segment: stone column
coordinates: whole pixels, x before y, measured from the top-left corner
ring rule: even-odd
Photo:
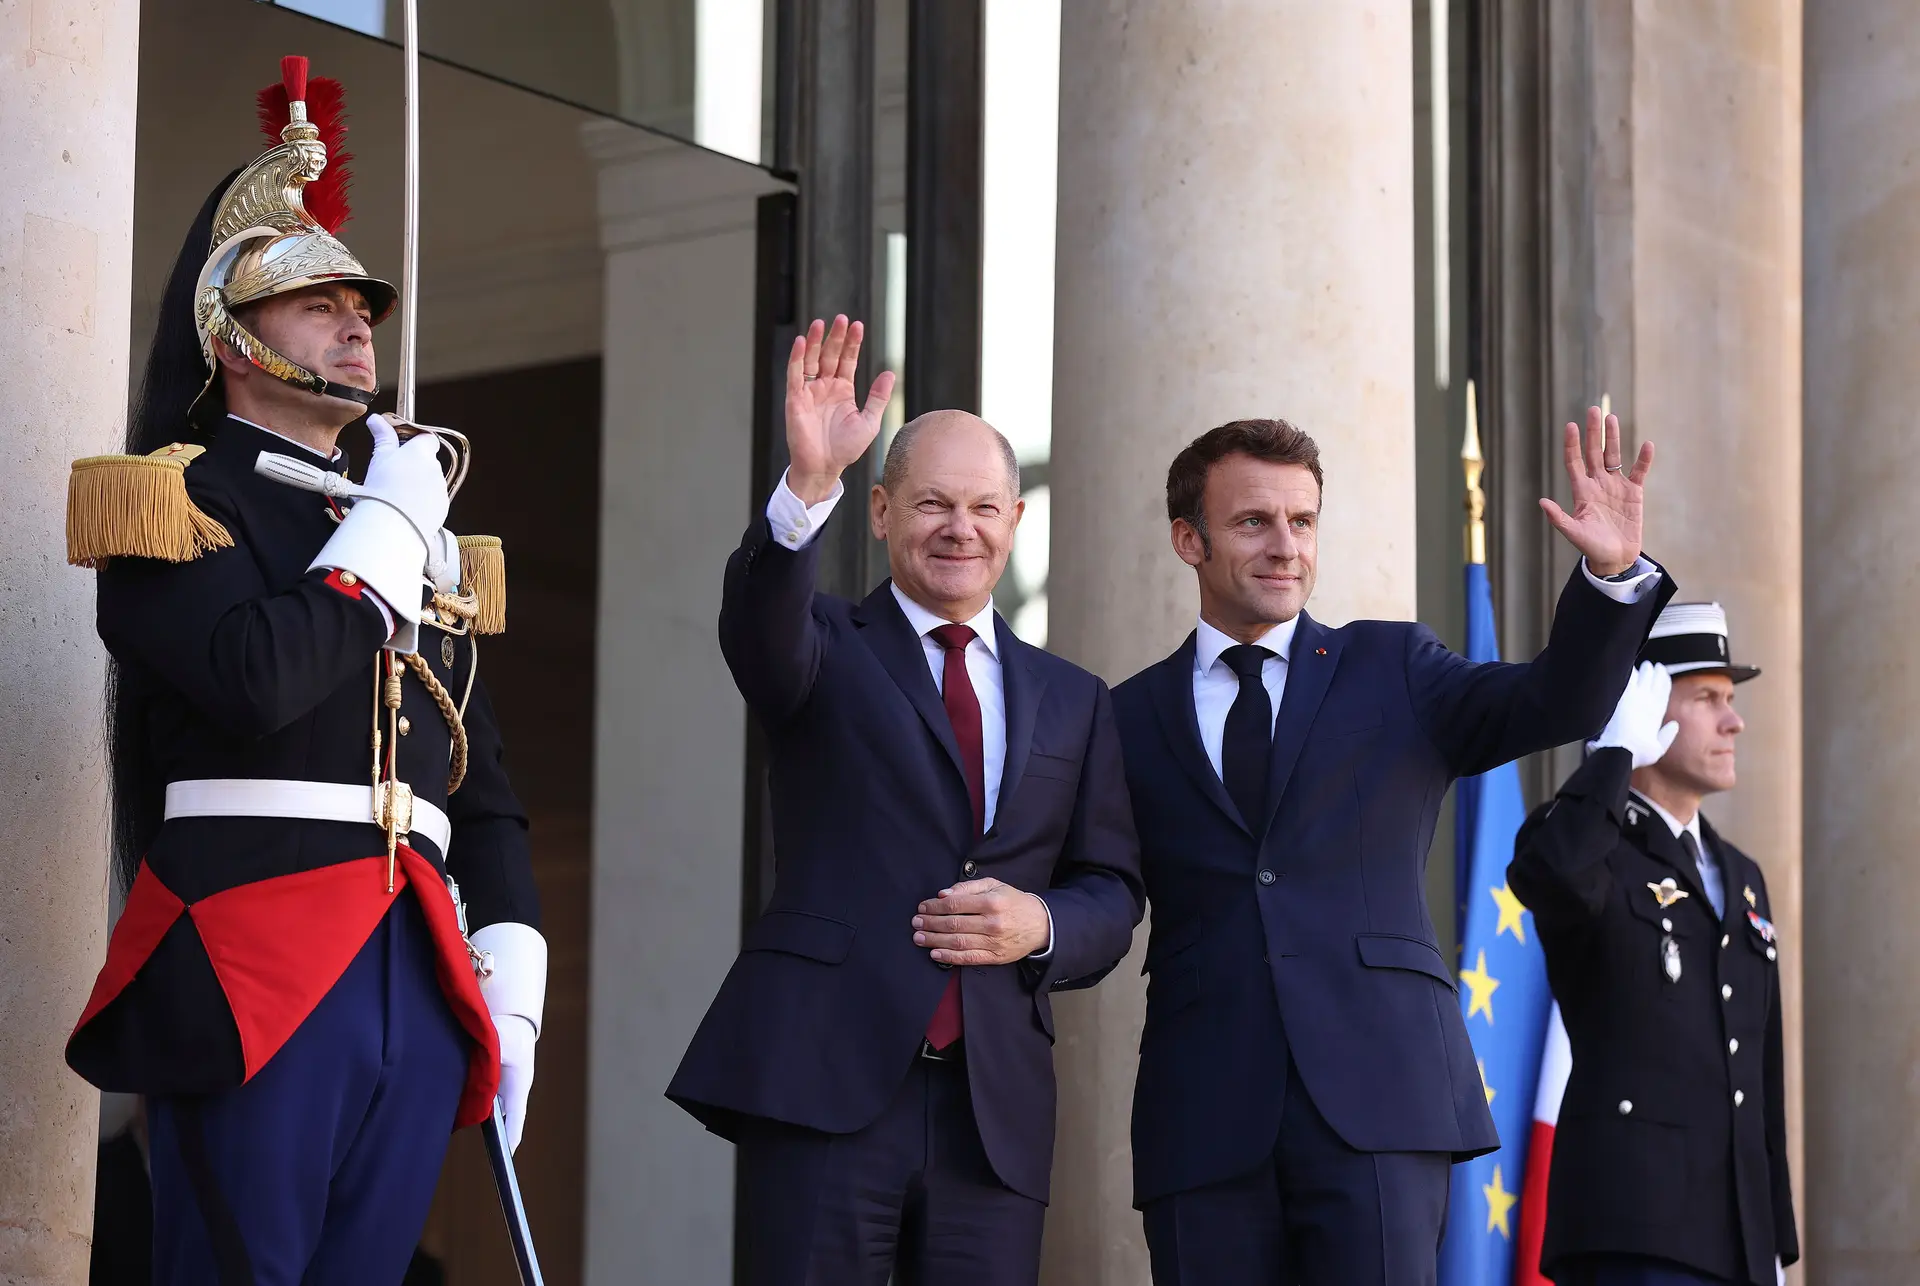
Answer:
[[[587,1283],[724,1282],[732,1275],[733,1150],[662,1096],[673,1070],[737,950],[740,930],[746,714],[719,652],[716,633],[723,564],[751,514],[755,199],[775,186],[762,171],[638,129],[596,122],[583,130],[588,150],[600,167],[600,209],[606,261],[600,584],[597,636],[586,1237]]]
[[[99,1096],[65,1068],[61,1052],[102,958],[107,908],[106,787],[102,725],[104,653],[93,630],[93,576],[65,564],[64,509],[69,460],[119,449],[125,426],[139,7],[135,0],[40,0],[11,7],[0,24],[0,251],[0,385],[7,393],[0,443],[8,462],[0,512],[0,835],[0,898],[5,925],[0,937],[0,1187],[0,1280],[30,1286],[82,1286],[88,1275]]]
[[[1810,0],[1806,7],[1806,359],[1805,598],[1809,663],[1805,682],[1807,887],[1806,892],[1807,1240],[1823,1286],[1920,1280],[1920,1151],[1913,1139],[1920,1115],[1920,1012],[1910,998],[1920,970],[1920,875],[1913,838],[1920,829],[1920,680],[1914,644],[1920,609],[1914,550],[1920,535],[1920,456],[1916,456],[1913,411],[1920,389],[1913,342],[1920,333],[1920,191],[1909,179],[1920,112],[1920,10],[1894,0]]]
[[[1598,371],[1634,437],[1656,443],[1658,452],[1647,503],[1648,548],[1670,566],[1684,599],[1718,599],[1728,610],[1735,656],[1763,667],[1763,676],[1738,690],[1748,726],[1739,749],[1740,787],[1705,806],[1715,825],[1761,864],[1781,936],[1791,1164],[1798,1194],[1809,1190],[1800,1150],[1802,963],[1809,949],[1801,913],[1802,740],[1801,715],[1801,0],[1759,0],[1723,8],[1661,0],[1634,5],[1631,62],[1629,221],[1631,357],[1624,386],[1611,368]],[[1816,543],[1813,562],[1823,577],[1830,570]]]
[[[1198,611],[1192,574],[1171,552],[1164,509],[1164,474],[1176,450],[1205,429],[1240,416],[1284,416],[1319,439],[1328,475],[1316,617],[1337,623],[1360,617],[1410,618],[1415,612],[1412,10],[1405,4],[1308,0],[1114,0],[1062,10],[1050,636],[1056,649],[1115,683],[1176,648]],[[1060,1128],[1046,1251],[1047,1280],[1060,1286],[1143,1286],[1149,1279],[1138,1217],[1132,1210],[1128,1124],[1145,994],[1137,966],[1144,930],[1134,952],[1099,988],[1057,1000]]]

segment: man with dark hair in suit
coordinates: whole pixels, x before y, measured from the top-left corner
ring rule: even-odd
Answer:
[[[1584,556],[1562,596],[1547,649],[1530,664],[1470,664],[1415,623],[1363,621],[1330,630],[1304,613],[1316,570],[1323,473],[1313,439],[1281,420],[1238,421],[1205,433],[1176,458],[1167,481],[1173,547],[1198,575],[1198,629],[1173,655],[1120,685],[1114,696],[1152,911],[1148,1003],[1133,1113],[1135,1180],[1157,1286],[1422,1286],[1435,1280],[1452,1163],[1498,1146],[1446,961],[1427,911],[1423,867],[1448,783],[1533,751],[1593,734],[1604,722],[1671,582],[1641,554],[1642,486],[1653,458],[1650,444],[1627,471],[1614,418],[1590,410],[1586,443],[1571,423],[1564,443],[1574,511],[1541,501],[1549,519]]]
[[[1097,678],[1017,639],[991,605],[1022,512],[1016,459],[1004,438],[976,416],[950,411],[921,415],[897,434],[867,505],[871,533],[887,543],[891,580],[858,604],[815,592],[816,536],[843,492],[841,474],[867,457],[894,381],[883,372],[860,408],[853,387],[862,327],[842,317],[795,340],[785,400],[790,469],[728,563],[719,637],[737,684],[769,737],[777,877],[769,909],[755,924],[670,1086],[669,1096],[739,1148],[745,1281],[754,1286],[887,1286],[1024,1286],[1036,1282],[1055,1116],[1050,992],[1095,983],[1126,951],[1143,908],[1137,854],[1109,693]]]

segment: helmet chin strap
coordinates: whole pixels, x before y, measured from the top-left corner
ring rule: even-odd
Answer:
[[[284,356],[246,329],[227,309],[218,289],[208,288],[201,300],[206,335],[224,341],[264,373],[317,396],[337,398],[370,407],[378,395],[379,389],[365,390],[327,379]]]

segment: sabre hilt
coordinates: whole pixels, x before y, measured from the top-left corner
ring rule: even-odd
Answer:
[[[364,489],[346,476],[284,454],[262,451],[256,458],[255,473],[285,485],[335,498],[355,498],[364,494]]]

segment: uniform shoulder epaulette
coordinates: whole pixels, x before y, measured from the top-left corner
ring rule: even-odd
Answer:
[[[227,528],[195,507],[185,487],[184,469],[206,449],[196,444],[174,443],[149,455],[105,455],[79,459],[72,463],[67,514],[68,562],[77,566],[96,568],[115,556],[145,557],[175,562],[190,561],[213,550],[234,545]]]
[[[459,536],[462,586],[476,597],[478,610],[471,629],[477,634],[501,634],[505,632],[506,601],[504,549],[499,537],[485,535]]]

